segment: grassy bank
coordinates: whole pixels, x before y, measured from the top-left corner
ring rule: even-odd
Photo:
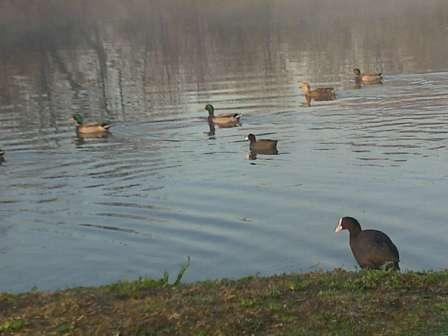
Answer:
[[[318,272],[267,277],[250,277],[234,281],[226,280],[173,285],[164,278],[159,280],[143,279],[133,282],[123,282],[96,288],[78,288],[50,293],[36,292],[15,295],[6,293],[0,294],[0,335],[244,335],[448,335],[448,271],[420,273],[411,272],[401,273],[378,271],[349,272],[341,270],[329,272]]]

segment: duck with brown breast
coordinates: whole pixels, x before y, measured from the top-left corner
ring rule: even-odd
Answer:
[[[90,122],[88,123],[84,122],[84,119],[82,115],[78,113],[77,113],[72,116],[72,120],[75,122],[76,126],[77,133],[82,135],[91,134],[104,134],[108,132],[111,125],[110,123],[102,122]]]
[[[231,113],[215,115],[214,112],[214,106],[210,104],[205,105],[205,110],[209,112],[208,120],[209,124],[217,125],[218,126],[222,128],[234,127],[240,125],[240,114],[236,113]]]
[[[312,89],[311,88],[309,83],[305,81],[301,83],[300,87],[302,90],[304,94],[307,106],[311,106],[311,102],[312,100],[317,101],[330,101],[336,99],[336,96],[334,88],[328,87],[324,87]]]
[[[383,77],[382,73],[362,73],[359,68],[354,68],[353,71],[355,75],[355,82],[358,86],[363,85],[382,84],[383,78]]]

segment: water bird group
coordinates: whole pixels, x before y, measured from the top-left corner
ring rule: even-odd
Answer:
[[[383,232],[376,230],[362,230],[358,221],[352,217],[342,217],[339,221],[335,231],[349,230],[349,243],[354,257],[361,268],[376,269],[381,268],[399,270],[399,253],[397,248],[389,237]],[[70,118],[75,122],[77,133],[81,135],[104,134],[109,132],[111,124],[104,122],[84,122],[84,118],[81,114],[77,113]],[[278,154],[277,145],[278,141],[270,139],[257,139],[255,135],[251,133],[246,137],[249,142],[250,157],[256,158],[256,154],[273,155]],[[229,127],[240,126],[240,113],[214,114],[214,106],[208,103],[205,108],[208,113],[208,123],[214,131],[214,125],[224,128]],[[303,81],[300,86],[304,94],[307,106],[310,106],[312,100],[319,101],[330,101],[336,99],[336,94],[334,88],[328,87],[319,87],[312,90],[309,82]],[[381,84],[383,79],[382,73],[362,73],[357,67],[353,71],[355,75],[355,83],[360,84]],[[5,152],[0,149],[0,161],[4,161]]]
[[[389,237],[383,232],[376,230],[362,230],[358,221],[352,217],[342,217],[339,221],[335,233],[344,230],[349,230],[349,243],[354,257],[361,268],[372,269],[387,269],[400,270],[399,265],[399,253],[397,248]],[[250,133],[245,140],[249,140],[250,159],[255,159],[257,154],[273,155],[278,154],[277,145],[278,141],[270,139],[262,139],[258,140],[254,134]],[[336,99],[335,89],[331,87],[319,87],[312,90],[309,82],[303,81],[300,86],[304,94],[307,106],[311,106],[311,101],[330,101]],[[240,114],[235,113],[214,115],[214,108],[211,104],[207,104],[205,108],[209,113],[208,119],[209,125],[235,125],[240,123]],[[367,74],[369,73],[362,73],[359,69],[355,68],[355,84],[381,84],[383,78],[381,73]]]

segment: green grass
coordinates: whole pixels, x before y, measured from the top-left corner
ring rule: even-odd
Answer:
[[[33,292],[17,295],[0,293],[0,335],[12,335],[18,332],[24,335],[251,335],[424,335],[448,336],[448,272],[411,272],[371,271],[349,272],[343,270],[281,275],[269,277],[252,276],[237,280],[207,281],[181,285],[181,280],[189,264],[187,259],[171,283],[167,274],[158,279],[141,278],[134,281],[125,281],[97,288],[79,288],[51,293]]]
[[[188,257],[186,262],[180,265],[180,269],[173,284],[169,283],[169,272],[164,272],[163,276],[159,279],[154,279],[143,277],[138,278],[137,280],[129,281],[125,280],[109,285],[101,287],[104,292],[113,294],[119,297],[127,298],[133,296],[138,296],[153,289],[170,287],[174,287],[179,285],[183,277],[190,265],[190,257]]]
[[[15,319],[13,320],[7,320],[0,324],[0,333],[8,332],[12,332],[19,331],[25,326],[25,322],[23,320],[19,319]]]

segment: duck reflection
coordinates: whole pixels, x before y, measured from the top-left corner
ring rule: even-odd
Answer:
[[[215,136],[215,132],[216,132],[214,124],[209,122],[208,124],[209,126],[209,132],[207,133],[209,137],[210,138],[214,138]]]

